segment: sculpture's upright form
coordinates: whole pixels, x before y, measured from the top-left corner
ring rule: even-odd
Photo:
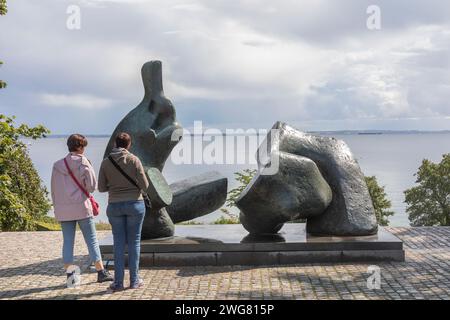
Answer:
[[[144,64],[141,71],[145,92],[144,97],[140,104],[128,113],[117,126],[112,135],[105,151],[104,158],[108,156],[114,146],[115,136],[120,132],[127,132],[132,138],[131,152],[137,156],[141,161],[152,185],[147,192],[153,197],[154,207],[147,210],[142,231],[142,239],[156,238],[172,236],[174,232],[173,221],[179,222],[198,217],[214,211],[224,204],[226,199],[227,185],[227,179],[215,172],[193,178],[189,184],[185,181],[171,185],[169,189],[163,177],[155,171],[155,168],[161,171],[172,150],[182,137],[182,128],[177,122],[175,109],[172,103],[164,94],[162,80],[162,61],[151,61]],[[191,203],[185,199],[195,199],[195,206],[198,210],[193,213],[190,207]],[[172,196],[169,192],[173,192],[173,202]],[[207,189],[208,193],[203,194]]]
[[[144,97],[140,104],[126,115],[118,125],[114,131],[106,149],[104,158],[106,158],[114,146],[114,138],[118,133],[123,131],[129,133],[132,139],[132,144],[130,152],[139,157],[145,169],[155,167],[162,171],[164,164],[171,152],[182,136],[182,127],[176,122],[176,112],[172,103],[164,94],[162,82],[162,65],[160,61],[151,61],[144,64],[141,71],[145,92]]]

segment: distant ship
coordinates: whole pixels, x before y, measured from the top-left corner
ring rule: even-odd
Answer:
[[[384,133],[380,132],[358,132],[358,135],[381,135]]]

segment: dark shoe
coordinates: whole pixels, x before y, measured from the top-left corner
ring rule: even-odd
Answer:
[[[107,270],[104,269],[97,272],[98,274],[97,282],[100,283],[101,283],[109,281],[113,281],[114,279],[111,275]]]
[[[118,286],[117,284],[113,283],[109,286],[109,291],[112,293],[122,291],[124,290],[124,287],[122,286]]]
[[[137,289],[143,286],[144,283],[142,279],[139,279],[138,282],[130,285],[130,289]]]

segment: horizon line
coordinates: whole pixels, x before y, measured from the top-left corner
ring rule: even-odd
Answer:
[[[407,130],[394,130],[388,129],[384,130],[370,129],[365,129],[361,130],[309,130],[304,132],[309,133],[323,133],[330,134],[334,133],[349,134],[374,134],[372,135],[381,134],[390,134],[413,133],[450,133],[450,130],[413,130],[415,129]],[[47,138],[56,137],[66,137],[71,135],[73,133],[57,133],[53,134],[46,135]],[[110,137],[112,134],[102,133],[97,134],[90,133],[84,134],[85,136],[96,137]],[[258,133],[248,133],[238,134],[240,133],[232,134],[227,134],[223,131],[222,135],[258,135]],[[203,133],[201,134],[187,133],[188,136],[217,135],[215,134],[207,134]]]

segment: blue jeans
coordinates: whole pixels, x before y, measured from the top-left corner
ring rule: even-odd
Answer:
[[[107,211],[107,215],[112,228],[114,247],[114,265],[115,285],[123,288],[125,261],[125,246],[128,245],[128,263],[130,274],[130,285],[138,284],[139,280],[139,270],[140,248],[141,232],[145,214],[145,206],[144,201],[129,201],[113,203],[108,204]]]
[[[91,262],[96,262],[102,260],[98,242],[97,239],[95,225],[93,218],[86,218],[86,219],[70,221],[65,221],[61,222],[61,226],[63,235],[63,258],[64,264],[72,264],[74,259],[73,253],[74,249],[74,244],[76,227],[77,222],[82,232],[86,245],[87,245]]]

